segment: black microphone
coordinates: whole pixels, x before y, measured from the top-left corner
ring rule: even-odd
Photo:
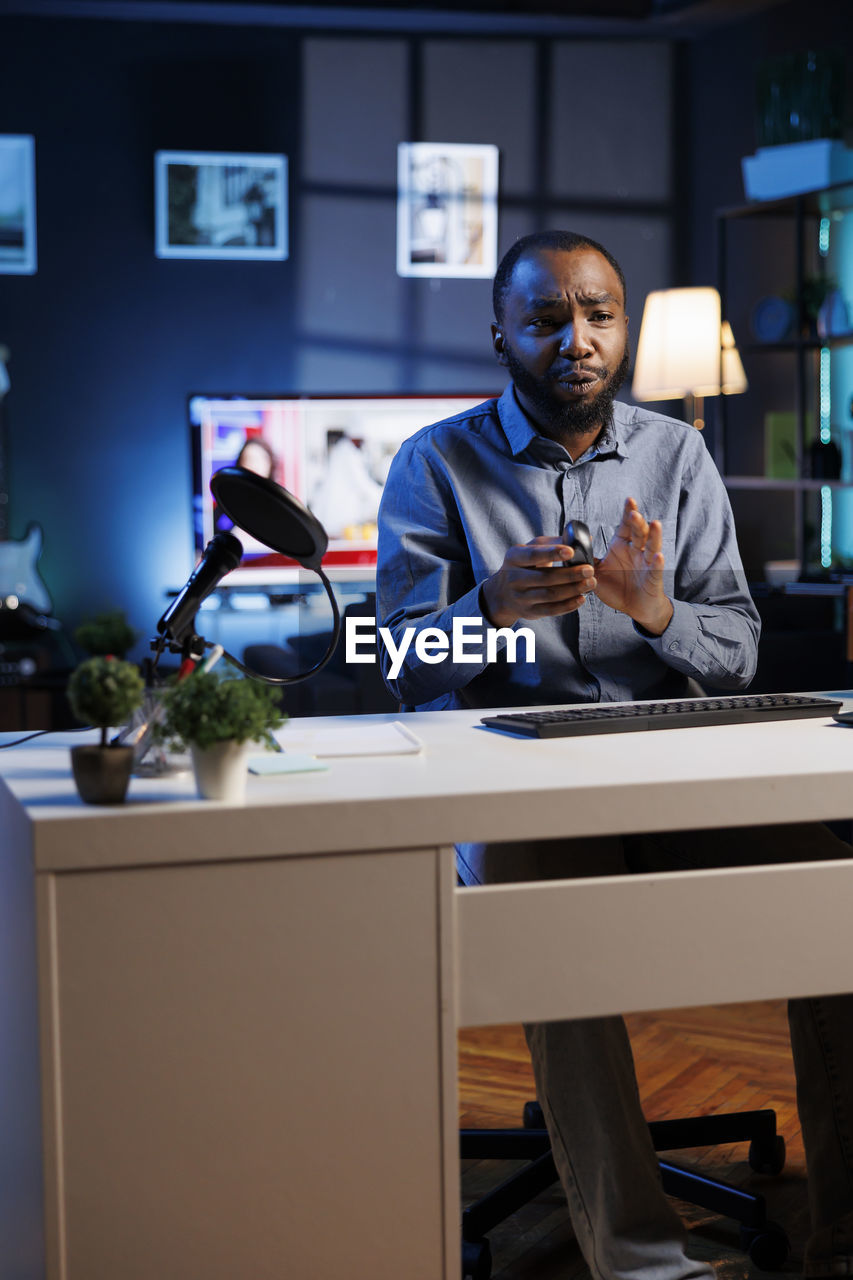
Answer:
[[[222,532],[216,534],[208,544],[199,563],[182,589],[156,625],[158,633],[179,644],[192,632],[195,615],[202,602],[215,588],[224,576],[239,565],[244,549],[238,539],[230,533]]]

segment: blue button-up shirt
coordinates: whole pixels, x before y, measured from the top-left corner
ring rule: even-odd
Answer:
[[[379,514],[378,619],[399,646],[405,627],[437,628],[451,637],[454,618],[478,619],[485,628],[479,593],[480,584],[501,567],[506,551],[541,534],[560,535],[568,519],[580,519],[590,527],[596,558],[603,557],[621,519],[625,498],[634,497],[644,517],[662,521],[665,587],[675,609],[664,634],[654,638],[592,594],[578,611],[563,616],[516,623],[535,633],[535,663],[524,661],[525,644],[518,643],[515,663],[508,661],[505,644],[491,661],[456,662],[449,652],[441,661],[423,662],[411,644],[397,680],[388,680],[389,656],[379,645],[387,684],[403,703],[427,709],[643,699],[684,694],[689,676],[713,688],[743,688],[754,675],[760,623],[743,575],[727,493],[699,432],[680,421],[615,402],[612,419],[595,444],[575,461],[559,443],[539,433],[523,411],[511,384],[499,399],[419,431],[401,446],[390,471]]]

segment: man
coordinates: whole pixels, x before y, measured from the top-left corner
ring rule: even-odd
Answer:
[[[423,709],[654,698],[684,694],[692,679],[717,688],[743,688],[754,674],[759,622],[744,580],[727,495],[699,434],[683,423],[613,401],[629,366],[624,276],[612,254],[587,237],[556,231],[525,237],[510,249],[495,275],[493,347],[513,379],[500,399],[417,433],[398,451],[379,513],[378,616],[397,644],[405,626],[451,633],[455,618],[474,618],[498,628],[530,627],[535,637],[535,663],[509,660],[506,631],[493,661],[463,661],[410,645],[391,688],[404,703]],[[645,1276],[671,1280],[714,1274],[686,1257],[681,1223],[664,1197],[638,1097],[629,1044],[622,1019],[608,1018],[526,1026],[539,1095],[579,1243],[594,1276],[607,1280]],[[810,1276],[853,1275],[853,1000],[841,998],[791,1002],[791,1026],[809,1168],[813,1227],[805,1268]],[[459,846],[459,873],[467,884],[720,863],[715,833],[677,833],[666,836]],[[822,827],[727,831],[726,858],[736,863],[847,856],[850,850]],[[596,564],[580,566],[558,533],[570,519],[590,527]]]

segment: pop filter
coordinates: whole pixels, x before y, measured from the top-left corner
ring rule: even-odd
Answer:
[[[307,671],[291,676],[276,677],[263,675],[248,668],[231,655],[227,655],[232,663],[246,674],[271,684],[284,685],[301,681],[321,670],[331,658],[339,640],[341,625],[338,605],[321,563],[328,544],[328,537],[320,521],[293,495],[273,480],[233,465],[219,469],[210,480],[210,489],[218,505],[237,527],[274,551],[293,559],[320,577],[331,604],[333,623],[331,639],[323,657]]]
[[[318,572],[329,541],[321,523],[297,498],[273,480],[239,467],[223,467],[212,476],[210,487],[216,502],[234,524],[271,549],[296,560],[306,568]]]

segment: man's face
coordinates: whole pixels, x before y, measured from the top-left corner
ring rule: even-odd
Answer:
[[[594,249],[582,248],[574,250],[540,250],[517,261],[505,299],[503,322],[492,326],[494,348],[501,363],[509,369],[522,405],[544,432],[557,438],[588,435],[600,429],[609,418],[615,393],[623,383],[628,371],[627,319],[620,279],[608,261]]]

